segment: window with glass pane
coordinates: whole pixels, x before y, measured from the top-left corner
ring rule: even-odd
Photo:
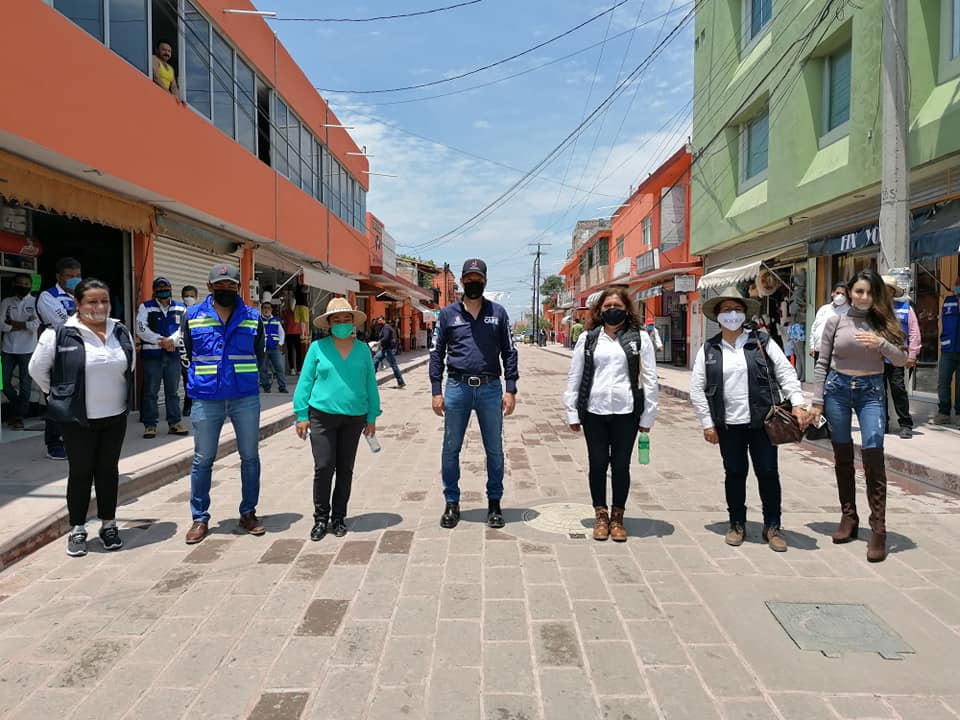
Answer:
[[[301,171],[299,139],[300,141],[300,122],[293,113],[288,111],[287,135],[287,139],[289,147],[289,170],[288,177],[294,185],[299,187]]]
[[[756,118],[748,123],[745,128],[744,179],[753,178],[766,170],[768,161],[768,144],[769,116],[766,112],[761,116]]]
[[[257,150],[256,137],[256,78],[253,69],[237,56],[236,61],[236,116],[237,138],[238,142],[252,153],[256,154]]]
[[[363,220],[364,216],[362,208],[362,199],[364,191],[358,181],[355,184],[354,209],[354,214],[355,218],[354,223],[354,227],[362,232],[363,226]]]
[[[616,244],[616,253],[618,259],[623,258],[624,254],[624,249],[625,239],[623,235],[617,239]]]
[[[274,162],[274,166],[278,172],[285,176],[289,175],[288,160],[288,145],[286,141],[288,117],[288,109],[285,103],[277,98],[275,105],[275,128],[276,138],[273,144]]]
[[[358,230],[364,233],[366,224],[366,198],[367,192],[361,188],[360,197],[360,212]]]
[[[54,0],[54,8],[102,43],[104,40],[103,13],[102,0]]]
[[[644,246],[649,246],[652,242],[652,218],[649,216],[642,220],[642,242]]]
[[[219,33],[214,32],[212,47],[213,51],[212,60],[213,88],[213,119],[215,126],[233,139],[235,133],[234,128],[235,106],[233,68],[233,52],[231,47]]]
[[[305,125],[301,125],[300,132],[300,137],[301,189],[312,195],[312,190],[313,178],[311,161],[313,149],[312,148],[313,139],[309,131]]]
[[[760,33],[770,20],[772,15],[772,0],[747,0],[750,7],[750,22],[751,38]]]
[[[835,54],[827,58],[825,62],[825,67],[827,86],[827,98],[826,129],[827,133],[848,122],[850,113],[851,71],[851,47],[847,46]]]
[[[952,40],[951,45],[951,58],[955,58],[960,57],[960,0],[949,0],[952,4],[951,33]]]
[[[338,215],[343,221],[346,217],[347,189],[347,174],[345,168],[341,165],[338,164],[339,200]]]
[[[314,196],[319,202],[323,203],[323,165],[322,146],[320,142],[316,141],[314,145],[314,169],[316,176],[316,181],[314,191]]]
[[[184,1],[184,32],[186,52],[185,73],[186,100],[195,109],[209,118],[212,114],[209,35],[210,31],[209,23],[189,1]]]
[[[147,28],[147,0],[109,0],[109,43],[111,49],[144,73],[148,75],[149,59]]]

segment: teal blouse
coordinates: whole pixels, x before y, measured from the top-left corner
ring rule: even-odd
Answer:
[[[345,359],[339,353],[331,336],[311,343],[293,397],[294,412],[298,421],[306,421],[309,417],[309,407],[330,414],[356,416],[365,415],[368,423],[374,423],[381,412],[380,397],[374,368],[368,345],[355,340],[353,348]]]

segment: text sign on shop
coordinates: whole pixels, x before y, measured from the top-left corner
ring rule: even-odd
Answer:
[[[696,277],[693,275],[677,275],[674,280],[674,292],[694,292],[696,289]]]

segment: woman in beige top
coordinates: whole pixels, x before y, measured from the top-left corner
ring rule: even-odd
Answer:
[[[896,366],[903,366],[909,357],[903,348],[904,336],[887,290],[880,276],[871,269],[856,274],[847,284],[851,307],[847,315],[831,317],[824,326],[814,380],[813,410],[815,421],[823,412],[829,424],[835,456],[835,469],[842,515],[839,527],[832,537],[834,543],[845,543],[857,538],[859,523],[856,507],[855,471],[852,432],[852,413],[856,412],[860,424],[862,462],[866,479],[871,531],[867,555],[868,562],[879,562],[886,558],[886,532],[885,527],[886,481],[883,444],[886,416],[884,376],[884,357]]]

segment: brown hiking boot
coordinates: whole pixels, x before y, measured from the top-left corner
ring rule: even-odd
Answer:
[[[868,542],[867,561],[872,562],[882,562],[887,557],[885,519],[886,499],[886,487],[885,462],[884,451],[881,447],[871,449],[862,449],[861,454],[867,485],[867,497],[870,508],[870,518],[871,536]]]
[[[628,535],[623,525],[624,513],[624,508],[611,507],[610,530],[610,536],[613,541],[618,542],[626,542]]]
[[[195,544],[200,542],[205,538],[208,533],[208,523],[199,521],[194,521],[186,534],[185,539],[186,544]]]
[[[251,535],[260,536],[265,534],[266,530],[256,516],[254,512],[252,512],[241,515],[239,522],[239,526]]]
[[[786,540],[780,527],[765,527],[762,533],[762,537],[763,541],[767,542],[770,548],[776,552],[783,552],[787,551],[788,547]]]
[[[832,541],[837,544],[850,542],[858,537],[859,520],[856,507],[856,490],[854,456],[854,447],[852,443],[837,444],[833,443],[835,462],[835,472],[842,517],[838,528],[832,535]]]
[[[593,533],[593,539],[600,541],[604,541],[608,539],[610,535],[609,518],[608,511],[605,506],[594,507],[595,513],[595,523]]]
[[[738,522],[731,522],[729,531],[726,533],[725,540],[726,544],[731,546],[738,547],[743,544],[745,537],[745,529],[743,524]]]

